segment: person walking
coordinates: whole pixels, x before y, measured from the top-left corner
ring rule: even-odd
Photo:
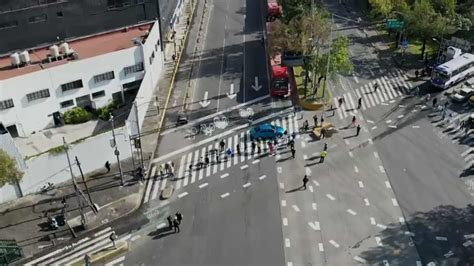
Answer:
[[[429,93],[427,94],[425,100],[427,104],[431,98],[431,96]]]
[[[106,169],[108,174],[111,170],[111,165],[109,161],[106,161],[105,165],[104,166]]]
[[[464,137],[467,137],[469,132],[469,128],[470,127],[466,126],[464,128]]]
[[[415,76],[418,80],[419,75],[419,71],[417,70],[415,70]]]
[[[320,152],[320,161],[318,162],[323,163],[325,159],[325,158],[327,155],[327,151],[324,150]]]
[[[254,141],[253,140],[251,144],[252,154],[254,154],[255,153],[256,145]]]
[[[259,155],[262,151],[262,143],[260,142],[258,142],[257,151],[258,149],[258,153]]]
[[[321,114],[320,123],[321,121],[321,127],[323,127],[323,124],[325,120],[324,119],[323,114]]]
[[[174,229],[173,228],[173,220],[171,216],[169,215],[167,218],[169,229],[170,230]]]
[[[324,143],[323,151],[327,151],[328,147],[327,143]]]
[[[210,163],[209,155],[207,153],[205,156],[205,164],[207,167]]]
[[[192,162],[189,166],[189,170],[188,173],[190,177],[192,174],[193,165]]]
[[[316,113],[313,117],[314,125],[315,129],[318,125],[318,118]]]
[[[240,143],[237,143],[236,147],[237,153],[240,157],[241,154]]]
[[[183,215],[178,211],[176,214],[176,218],[178,222],[179,226],[180,225],[183,218]]]
[[[175,219],[173,220],[174,232],[176,233],[180,232],[179,223],[177,219]]]
[[[306,133],[309,129],[309,124],[308,120],[305,120],[303,123],[303,129]]]
[[[358,105],[357,109],[360,109],[362,104],[362,97],[359,97],[358,101]]]
[[[114,249],[118,248],[117,247],[116,244],[117,237],[118,238],[115,232],[114,231],[110,234],[109,238],[111,241],[113,245]]]
[[[356,116],[353,116],[352,119],[351,123],[352,127],[355,127],[356,121]]]
[[[378,83],[376,83],[375,82],[374,87],[373,93],[377,92],[378,87]]]
[[[357,125],[356,130],[356,136],[358,136],[360,132],[361,128],[360,125],[361,124]]]
[[[292,158],[294,159],[295,157],[295,151],[296,153],[294,146],[292,146],[291,149]]]
[[[437,102],[437,98],[435,96],[432,101],[432,107],[434,108],[436,106]]]
[[[307,187],[307,184],[309,180],[308,176],[306,175],[304,175],[302,182],[303,180],[303,186],[302,186],[306,191]]]
[[[222,138],[219,144],[220,146],[220,150],[222,153],[225,149],[225,142]]]

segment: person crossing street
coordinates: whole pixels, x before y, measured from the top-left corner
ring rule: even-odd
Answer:
[[[373,93],[377,92],[378,87],[378,83],[376,83],[375,82],[374,87]]]
[[[358,105],[357,109],[360,109],[362,104],[362,97],[359,97],[358,101]]]
[[[318,125],[318,118],[316,113],[313,117],[314,125],[315,129]]]
[[[291,149],[292,158],[294,159],[295,157],[295,151],[296,153],[294,146],[292,146]]]
[[[361,128],[360,125],[357,125],[356,130],[356,136],[358,136],[360,132]]]
[[[309,182],[309,179],[307,175],[304,175],[303,180],[302,180],[303,182],[303,186],[302,186],[306,191],[307,187],[307,183]]]
[[[327,151],[324,150],[320,152],[320,161],[318,162],[323,163],[325,159],[325,158],[327,155],[328,154]]]

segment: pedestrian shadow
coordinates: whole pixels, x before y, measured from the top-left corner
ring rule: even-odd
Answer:
[[[375,91],[372,91],[368,92],[363,93],[367,95],[369,94],[373,94],[374,92]]]
[[[311,161],[316,159],[320,159],[321,156],[319,155],[315,155],[317,156],[313,156],[306,159],[307,161]]]
[[[295,192],[300,191],[302,190],[304,186],[302,186],[289,190],[285,191],[285,193],[291,193]]]
[[[343,137],[343,139],[348,139],[353,138],[357,136],[356,134],[352,135]]]
[[[468,168],[464,169],[460,175],[461,179],[463,177],[467,177],[473,175],[474,175],[474,165],[469,166]]]
[[[344,127],[340,127],[339,130],[346,130],[352,128],[352,124],[350,124]]]
[[[167,236],[175,233],[174,230],[170,229],[168,228],[170,227],[164,227],[159,229],[158,229],[149,233],[148,236],[149,236],[154,240],[156,240]]]
[[[309,167],[319,164],[323,163],[319,161],[316,162],[310,163],[305,164],[305,167]]]
[[[290,157],[282,158],[276,161],[278,163],[280,163],[288,160],[293,159],[291,156]]]
[[[346,109],[345,112],[350,112],[358,109],[356,108],[352,108],[350,109]]]

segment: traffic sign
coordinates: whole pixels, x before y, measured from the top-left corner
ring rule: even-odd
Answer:
[[[386,23],[387,28],[392,29],[400,29],[404,27],[404,21],[396,20],[398,19],[387,19],[387,25]]]

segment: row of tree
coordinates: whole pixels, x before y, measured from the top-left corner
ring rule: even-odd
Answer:
[[[0,188],[7,184],[13,185],[17,185],[23,176],[22,172],[18,170],[17,165],[15,160],[7,154],[4,150],[0,149]]]
[[[372,8],[371,12],[375,17],[382,18],[397,18],[402,19],[405,23],[405,34],[421,40],[423,44],[421,54],[422,58],[424,55],[427,41],[434,37],[439,38],[445,37],[459,31],[470,31],[474,22],[474,5],[472,0],[368,0]]]
[[[305,92],[305,97],[310,90],[314,96],[322,81],[326,79],[327,74],[331,77],[337,73],[343,73],[352,72],[353,66],[350,60],[349,51],[349,40],[343,36],[331,39],[331,29],[332,23],[330,14],[319,6],[318,8],[312,4],[311,0],[282,0],[283,16],[279,19],[273,22],[268,36],[269,52],[272,56],[277,53],[290,52],[304,55],[304,67],[306,75],[305,84],[306,86],[310,72],[313,80],[317,80],[319,82],[310,82],[311,86],[307,86]]]

